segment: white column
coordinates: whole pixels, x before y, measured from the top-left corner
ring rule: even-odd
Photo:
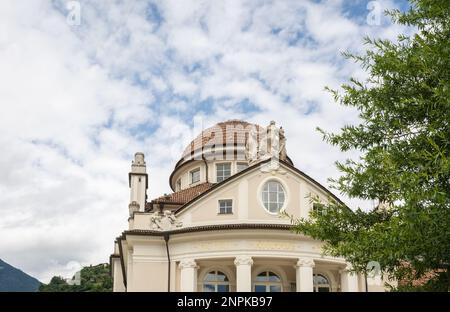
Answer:
[[[296,292],[313,292],[313,276],[314,260],[310,258],[299,258],[297,263],[295,267],[296,267]]]
[[[179,267],[181,270],[180,286],[180,290],[184,292],[193,292],[197,291],[197,271],[198,267],[194,259],[184,259],[179,263]]]
[[[236,292],[252,292],[251,270],[251,266],[253,265],[253,259],[249,256],[236,256],[234,263],[236,267]]]
[[[358,282],[358,277],[356,273],[352,272],[351,273],[352,268],[351,265],[346,265],[348,266],[344,269],[340,271],[341,281],[341,292],[357,292],[359,291]]]

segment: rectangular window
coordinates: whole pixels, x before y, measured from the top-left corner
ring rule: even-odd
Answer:
[[[231,214],[232,212],[232,200],[230,199],[226,200],[219,200],[219,214]]]
[[[181,189],[181,179],[178,179],[176,183],[176,191],[180,191]]]
[[[219,182],[220,182],[231,176],[231,163],[223,163],[221,164],[216,164],[216,177],[217,177],[216,181]]]
[[[195,169],[190,172],[190,176],[191,184],[194,183],[199,182],[200,180],[200,168],[196,168],[198,169]]]
[[[248,169],[248,164],[246,163],[237,163],[237,173],[238,173],[246,169],[247,167]]]

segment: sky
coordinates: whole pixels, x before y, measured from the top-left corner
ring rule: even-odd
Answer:
[[[80,266],[108,262],[114,240],[127,226],[129,193],[128,174],[134,152],[145,152],[149,177],[149,199],[170,192],[168,177],[186,145],[198,134],[194,132],[194,120],[201,121],[205,128],[223,120],[240,119],[264,125],[274,120],[285,129],[287,151],[295,166],[327,187],[327,178],[340,176],[333,162],[357,156],[357,150],[345,154],[324,142],[315,127],[336,131],[344,125],[358,122],[357,111],[337,105],[323,87],[337,88],[351,77],[363,79],[367,74],[355,63],[342,57],[343,50],[362,54],[364,36],[395,40],[397,35],[410,30],[391,23],[381,12],[390,8],[407,9],[406,0],[254,1],[127,1],[1,0],[0,5],[0,241],[0,258],[47,283],[54,274],[69,278]],[[373,204],[340,196],[351,207],[369,209]]]

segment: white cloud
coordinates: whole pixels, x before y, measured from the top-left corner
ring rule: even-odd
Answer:
[[[332,130],[356,120],[356,112],[337,106],[323,89],[325,85],[336,87],[352,75],[364,78],[364,74],[355,64],[343,60],[338,53],[343,50],[362,51],[362,37],[366,34],[393,38],[403,28],[387,24],[375,27],[360,23],[342,9],[343,1],[311,2],[299,1],[161,1],[151,6],[148,2],[101,2],[81,1],[81,26],[69,26],[66,22],[65,1],[11,1],[0,1],[0,143],[3,148],[0,157],[0,257],[47,282],[53,274],[69,275],[74,269],[73,263],[88,264],[108,261],[115,237],[126,227],[128,194],[127,175],[132,154],[138,150],[146,153],[150,176],[149,198],[169,191],[168,176],[190,136],[194,114],[205,116],[205,127],[224,119],[239,118],[264,124],[274,119],[286,129],[289,154],[299,168],[325,184],[328,177],[337,175],[333,162],[346,156],[324,143],[315,129],[316,125]],[[246,99],[252,110],[240,105]]]

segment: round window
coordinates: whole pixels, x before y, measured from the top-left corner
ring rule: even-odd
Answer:
[[[285,191],[283,187],[280,182],[274,181],[269,181],[264,184],[262,191],[262,201],[266,210],[271,213],[278,213],[282,208],[284,204],[285,200]]]

